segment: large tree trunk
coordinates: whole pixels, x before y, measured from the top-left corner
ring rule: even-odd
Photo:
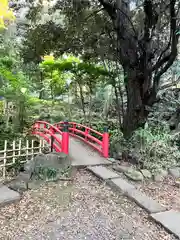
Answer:
[[[78,82],[80,93],[80,97],[82,110],[84,115],[84,118],[86,118],[86,113],[85,106],[85,102],[83,93],[83,89],[81,83]]]
[[[149,95],[147,94],[148,90],[145,83],[149,82],[147,77],[139,77],[139,71],[129,69],[127,73],[126,87],[127,95],[127,107],[123,121],[123,133],[125,138],[130,138],[133,132],[133,131],[140,127],[143,127],[147,119],[148,114],[147,107],[148,102],[149,98]],[[144,82],[144,84],[141,83]]]
[[[121,119],[121,108],[122,108],[124,107],[120,105],[118,94],[117,88],[114,84],[114,91],[115,95],[116,107],[118,118],[119,126],[120,130],[122,126]]]
[[[127,108],[123,122],[123,132],[125,137],[130,137],[136,128],[143,126],[146,121],[148,114],[147,107],[152,106],[155,102],[157,93],[159,89],[160,81],[161,76],[171,67],[176,57],[178,52],[179,26],[179,16],[180,7],[178,0],[164,1],[160,1],[146,0],[142,1],[142,11],[143,15],[138,14],[138,9],[131,10],[130,1],[128,0],[118,0],[114,1],[106,0],[98,0],[111,19],[113,28],[117,36],[117,42],[115,46],[117,53],[117,59],[123,67],[126,74],[126,80],[125,84],[127,93]]]

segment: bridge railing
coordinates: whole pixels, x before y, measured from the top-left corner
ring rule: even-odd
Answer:
[[[81,124],[74,122],[60,122],[53,125],[62,131],[64,123],[66,126],[68,125],[69,134],[74,137],[78,138],[82,140],[94,148],[106,158],[109,157],[109,136],[107,128],[104,128],[104,131],[105,132],[101,133],[91,128]]]
[[[60,129],[53,125],[47,122],[43,121],[36,121],[32,127],[32,133],[33,135],[37,135],[41,137],[51,145],[51,149],[53,149],[57,152],[63,152],[66,154],[68,154],[69,148],[69,136],[66,125],[63,127],[62,132]]]

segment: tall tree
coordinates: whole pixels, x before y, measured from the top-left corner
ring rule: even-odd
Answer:
[[[53,52],[58,56],[65,52],[71,52],[82,55],[84,59],[96,61],[104,60],[113,61],[123,68],[124,76],[124,82],[127,99],[127,106],[124,112],[123,117],[122,131],[126,137],[130,137],[133,131],[139,127],[143,126],[148,116],[151,106],[155,103],[162,75],[171,67],[177,55],[177,48],[180,31],[179,32],[179,25],[180,20],[179,13],[180,4],[177,0],[96,0],[92,1],[74,0],[58,0],[54,7],[50,8],[48,20],[42,22],[38,24],[39,20],[33,27],[28,27],[24,46],[23,55],[25,60],[30,61],[34,59],[40,59],[40,56],[48,53]],[[32,11],[33,13],[38,12],[37,9]],[[36,15],[38,20],[40,17]]]
[[[114,1],[104,0],[98,0],[110,18],[117,37],[117,56],[119,61],[123,67],[124,71],[127,96],[127,108],[123,123],[123,132],[126,137],[131,136],[132,132],[139,127],[144,125],[149,112],[149,108],[155,103],[161,76],[170,68],[177,56],[177,48],[179,36],[179,12],[180,6],[179,1],[173,0],[163,0],[151,1],[153,0],[136,1],[133,9],[131,9],[133,1],[127,0],[118,0]]]

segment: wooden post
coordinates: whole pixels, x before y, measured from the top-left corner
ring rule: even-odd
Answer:
[[[19,143],[18,152],[18,156],[21,156],[21,144],[22,142],[20,138]]]
[[[13,152],[12,156],[13,164],[15,164],[15,148],[16,150],[15,144],[15,140],[13,140]]]
[[[7,150],[7,140],[5,140],[4,145],[4,161],[3,174],[4,179],[6,175],[6,162],[7,158],[6,160]]]
[[[26,143],[26,161],[28,161],[29,151],[29,142],[27,138]]]
[[[32,140],[31,153],[32,157],[31,158],[33,161],[34,157],[34,140]]]
[[[39,153],[42,153],[42,140],[40,140],[39,151]]]

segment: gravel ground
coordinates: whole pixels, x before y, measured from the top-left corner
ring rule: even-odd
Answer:
[[[169,210],[172,209],[180,211],[180,188],[176,187],[175,184],[175,180],[173,177],[169,176],[165,178],[163,182],[146,182],[137,185],[138,189],[143,192],[147,195],[158,201],[163,205],[167,207]]]
[[[82,170],[77,172],[73,183],[67,183],[63,182],[55,183],[49,183],[36,190],[32,190],[25,193],[20,203],[8,206],[0,210],[0,239],[15,240],[42,240],[51,239],[68,240],[72,239],[77,240],[118,240],[122,239],[131,240],[174,240],[176,239],[159,226],[149,220],[147,215],[143,210],[123,196],[119,196],[115,193],[107,186],[89,173]]]
[[[175,185],[175,180],[172,176],[168,176],[161,182],[157,182],[150,180],[141,182],[137,181],[133,181],[129,179],[122,173],[117,172],[121,177],[130,183],[136,186],[137,189],[144,193],[148,196],[152,198],[160,203],[168,209],[173,209],[179,211],[180,211],[180,188]],[[111,166],[108,168],[113,171]]]

